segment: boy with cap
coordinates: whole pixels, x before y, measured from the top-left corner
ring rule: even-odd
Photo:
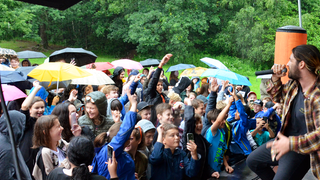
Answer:
[[[138,113],[141,117],[141,119],[149,120],[150,122],[151,114],[151,106],[153,105],[149,105],[147,102],[141,101],[143,102],[138,103],[137,107],[138,111]]]
[[[142,153],[146,155],[149,160],[149,157],[152,152],[154,147],[152,142],[155,134],[156,129],[152,122],[150,120],[142,119],[137,124],[137,126],[140,126],[142,130],[145,135],[145,149],[143,150],[138,150]],[[147,179],[150,179],[151,177],[151,166],[148,162],[147,173],[146,171],[147,177]],[[151,112],[151,108],[149,106],[150,110]],[[140,102],[138,105],[139,106]]]

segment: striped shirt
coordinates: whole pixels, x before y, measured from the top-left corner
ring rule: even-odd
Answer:
[[[306,120],[307,133],[303,135],[297,136],[289,136],[289,141],[290,150],[303,154],[310,154],[311,166],[313,174],[320,180],[320,79],[318,78],[314,85],[306,92],[304,94],[305,122]],[[283,133],[288,124],[291,119],[290,110],[292,101],[296,96],[298,92],[298,82],[290,79],[284,86],[280,80],[274,82],[270,79],[267,84],[267,92],[273,97],[273,101],[284,104],[283,106],[282,123],[281,132]]]

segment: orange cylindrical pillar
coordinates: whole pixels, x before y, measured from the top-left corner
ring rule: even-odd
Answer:
[[[307,34],[306,30],[300,27],[294,26],[285,26],[277,29],[276,33],[275,52],[274,64],[287,64],[289,60],[293,48],[299,45],[306,44],[307,42]],[[283,83],[285,83],[289,80],[288,76],[286,76],[281,79]]]

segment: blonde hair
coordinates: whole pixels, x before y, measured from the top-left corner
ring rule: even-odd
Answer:
[[[220,110],[224,109],[227,105],[224,101],[220,100],[222,101],[218,101],[216,105],[216,109]]]
[[[172,91],[171,92],[170,91],[168,95],[167,95],[170,99],[171,100],[176,102],[180,102],[182,100],[180,96],[178,96],[180,95]]]
[[[104,87],[101,89],[101,93],[102,92],[105,94],[110,94],[111,91],[117,91],[120,89],[114,85],[108,85]]]

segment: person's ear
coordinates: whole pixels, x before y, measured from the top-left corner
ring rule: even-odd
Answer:
[[[46,134],[44,129],[43,132],[44,136]]]
[[[162,116],[161,114],[157,114],[157,118],[161,124],[160,120],[161,122]]]
[[[305,62],[304,61],[300,61],[298,65],[299,69],[303,69],[305,66]]]

